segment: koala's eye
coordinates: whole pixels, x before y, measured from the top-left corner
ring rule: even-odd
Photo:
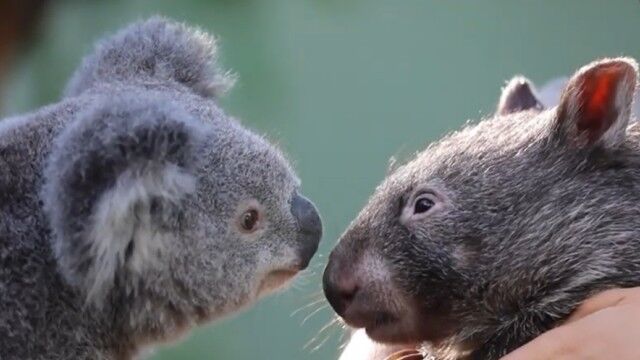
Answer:
[[[259,220],[259,214],[257,210],[253,209],[249,209],[242,214],[240,218],[240,225],[243,230],[247,232],[251,232],[256,231]]]
[[[414,204],[414,214],[419,214],[424,213],[428,211],[435,205],[434,201],[429,198],[425,196],[424,196],[417,198]]]

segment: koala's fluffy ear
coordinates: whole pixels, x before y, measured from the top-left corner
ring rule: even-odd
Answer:
[[[522,76],[514,76],[503,89],[501,95],[495,114],[504,115],[526,110],[543,110],[544,107],[535,94],[535,90],[533,84],[526,78]]]
[[[562,94],[557,113],[556,133],[564,140],[575,146],[580,147],[599,145],[606,147],[614,147],[620,144],[624,139],[629,120],[638,71],[638,64],[631,58],[616,58],[598,61],[590,64],[577,71],[569,81]]]
[[[179,23],[160,17],[153,17],[147,20],[135,23],[98,43],[94,51],[84,59],[80,67],[76,70],[65,91],[65,96],[75,96],[97,85],[114,82],[131,83],[145,83],[172,82],[180,84],[203,96],[214,97],[227,89],[233,84],[233,77],[218,68],[215,39],[206,33]]]
[[[131,291],[141,279],[138,275],[155,265],[154,261],[162,253],[164,241],[170,241],[182,222],[181,211],[185,199],[195,191],[196,181],[194,173],[198,149],[202,149],[206,130],[182,109],[172,106],[170,100],[138,98],[106,99],[92,109],[79,113],[76,120],[57,138],[45,172],[45,183],[42,193],[44,204],[54,235],[53,247],[61,270],[66,279],[85,293],[88,301],[99,305],[109,291],[117,283]]]

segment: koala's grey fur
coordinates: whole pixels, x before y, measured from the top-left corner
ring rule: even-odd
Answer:
[[[134,24],[102,42],[75,73],[61,102],[43,108],[33,113],[0,121],[0,359],[130,359],[147,345],[175,338],[194,326],[235,311],[284,283],[292,274],[306,266],[309,258],[301,259],[301,239],[319,239],[319,218],[314,231],[302,228],[290,208],[300,182],[279,150],[223,113],[214,96],[230,81],[215,65],[215,46],[210,35],[158,17]],[[246,208],[255,208],[261,213],[260,228],[251,234],[240,231],[236,219]],[[305,244],[307,258],[316,249]]]
[[[349,227],[332,253],[325,274],[325,292],[337,312],[356,327],[364,327],[373,340],[394,343],[417,343],[428,340],[434,355],[441,359],[497,359],[558,324],[590,295],[608,288],[640,286],[640,124],[630,121],[631,103],[637,76],[637,64],[631,59],[613,59],[594,63],[580,70],[565,87],[559,107],[541,110],[537,102],[529,101],[530,107],[499,108],[497,115],[454,133],[431,145],[414,159],[391,173],[376,190],[368,203]],[[423,192],[434,198],[433,212],[415,221],[405,216],[412,194]],[[577,101],[590,94],[588,77],[599,71],[613,82],[597,84],[614,92],[600,109],[600,100]],[[586,117],[588,103],[603,117]]]

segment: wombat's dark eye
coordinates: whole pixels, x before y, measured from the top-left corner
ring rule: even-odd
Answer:
[[[414,213],[417,214],[424,213],[428,211],[434,206],[434,202],[430,199],[426,197],[420,197],[415,201],[414,208]]]
[[[240,224],[243,230],[247,232],[253,232],[257,227],[258,222],[259,218],[259,214],[257,210],[251,209],[244,212],[241,216],[240,220]]]

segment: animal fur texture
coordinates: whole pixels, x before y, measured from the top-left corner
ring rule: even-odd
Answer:
[[[364,329],[372,340],[394,344],[423,344],[436,359],[497,359],[558,324],[588,297],[607,288],[640,286],[640,125],[630,119],[638,68],[634,59],[619,58],[599,60],[578,70],[563,88],[557,108],[543,109],[527,79],[515,78],[504,90],[495,115],[445,137],[390,174],[375,191],[369,201],[343,235],[331,255],[324,276],[324,292],[337,313],[351,326]]]
[[[58,103],[0,122],[0,331],[0,359],[132,359],[143,347],[176,338],[194,326],[213,320],[253,303],[257,298],[279,287],[308,265],[321,237],[321,222],[313,204],[298,193],[301,184],[281,151],[222,112],[215,97],[231,83],[230,77],[216,66],[215,40],[203,32],[158,16],[132,25],[98,43],[93,53],[86,57],[68,85],[64,98]]]

